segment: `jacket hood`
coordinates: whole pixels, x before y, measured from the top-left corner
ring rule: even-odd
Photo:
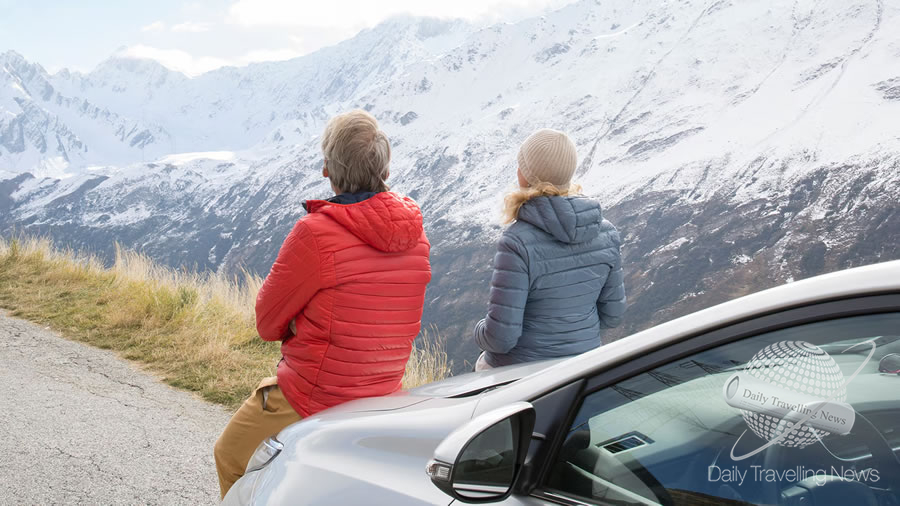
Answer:
[[[410,198],[390,192],[380,192],[371,197],[356,203],[345,204],[322,200],[309,200],[304,204],[309,213],[322,213],[334,220],[364,242],[381,251],[390,252],[406,251],[414,247],[419,241],[424,231],[422,214],[416,203]]]
[[[602,219],[601,206],[596,200],[581,196],[540,196],[532,199],[524,203],[520,208],[517,219],[529,223],[553,236],[557,240],[566,243],[579,243],[591,240],[599,235]]]

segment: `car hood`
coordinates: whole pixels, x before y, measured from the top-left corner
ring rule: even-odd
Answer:
[[[466,373],[411,389],[380,397],[366,398],[348,402],[322,412],[327,414],[390,411],[409,407],[433,398],[453,398],[473,396],[490,389],[507,384],[563,361],[564,358],[512,365],[478,372]]]
[[[304,503],[312,506],[338,504],[387,504],[399,506],[421,506],[451,503],[452,499],[433,485],[424,470],[438,444],[452,431],[470,419],[480,397],[452,398],[435,398],[415,397],[420,401],[414,406],[402,409],[345,412],[335,409],[325,410],[287,427],[276,436],[284,445],[282,452],[261,471],[249,473],[236,483],[224,504],[293,504],[302,496]]]
[[[501,386],[556,364],[562,360],[553,360],[503,367],[481,372],[467,373],[388,396],[352,401],[318,413],[286,428],[277,437],[284,445],[283,453],[262,471],[249,474],[238,482],[226,502],[237,503],[237,495],[251,497],[254,504],[292,502],[286,498],[304,497],[306,504],[335,504],[335,494],[340,494],[343,505],[371,503],[403,505],[447,504],[453,500],[431,483],[424,470],[436,447],[448,434],[471,418],[476,406],[482,398],[479,394],[489,389]]]
[[[411,389],[408,393],[414,396],[437,397],[460,397],[478,394],[488,389],[506,384],[545,369],[560,362],[565,359],[549,360],[523,363],[476,372],[466,373]]]

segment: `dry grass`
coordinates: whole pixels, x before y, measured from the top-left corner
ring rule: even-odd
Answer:
[[[421,345],[414,346],[407,365],[403,380],[403,388],[411,388],[447,378],[451,375],[451,363],[449,362],[442,337],[434,325],[429,328],[423,329],[421,335]]]
[[[234,408],[245,398],[262,377],[272,375],[280,355],[279,344],[263,342],[256,333],[253,309],[261,278],[246,273],[238,278],[182,272],[159,266],[145,256],[117,247],[114,266],[106,268],[95,258],[56,248],[46,239],[22,238],[9,240],[0,239],[0,306],[9,310],[11,315],[48,326],[67,337],[102,348],[115,350],[128,359],[138,362],[173,386],[196,392],[206,399]],[[415,348],[407,365],[404,386],[408,388],[447,377],[450,370],[443,344],[434,328],[423,332],[423,345]]]

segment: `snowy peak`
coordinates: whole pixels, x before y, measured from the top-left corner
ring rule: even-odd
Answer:
[[[19,53],[13,50],[8,50],[0,55],[0,67],[7,69],[11,73],[33,76],[39,75],[45,78],[48,77],[47,72],[38,64],[29,62]]]
[[[652,181],[667,188],[693,188],[699,179],[712,192],[760,156],[775,167],[783,159],[812,161],[792,164],[786,173],[802,173],[815,163],[840,160],[895,144],[889,118],[898,112],[898,75],[893,66],[898,38],[888,27],[898,21],[898,7],[871,0],[807,2],[768,5],[725,0],[616,3],[582,0],[543,16],[476,30],[465,22],[397,16],[338,44],[294,60],[221,69],[190,79],[153,61],[115,56],[87,75],[60,73],[51,77],[14,53],[3,56],[14,70],[0,94],[5,119],[36,107],[89,147],[77,157],[68,156],[69,167],[131,163],[180,152],[233,151],[290,145],[316,150],[314,139],[332,114],[353,107],[364,107],[381,119],[399,146],[397,175],[440,152],[449,170],[459,172],[460,184],[487,205],[503,186],[499,179],[486,184],[472,167],[500,166],[529,131],[546,126],[569,131],[579,147],[579,177],[613,200]],[[58,153],[38,147],[36,156],[16,163],[18,172]],[[85,118],[102,118],[100,129]],[[677,177],[660,177],[661,172],[675,172]],[[473,217],[485,210],[472,206]]]
[[[516,145],[532,130],[546,126],[567,131],[575,138],[580,157],[578,175],[589,188],[614,202],[651,183],[656,190],[685,189],[698,195],[720,191],[724,185],[749,185],[742,192],[763,191],[782,180],[800,177],[824,163],[838,163],[861,155],[877,157],[897,151],[896,129],[890,125],[900,108],[895,96],[898,73],[895,62],[900,33],[882,28],[899,23],[898,10],[873,1],[800,3],[775,5],[741,2],[636,2],[628,4],[582,1],[540,18],[482,29],[437,61],[410,65],[404,74],[359,99],[381,119],[392,122],[411,113],[416,121],[400,123],[403,138],[417,139],[416,147],[404,164],[427,167],[429,157],[439,156],[452,166],[440,177],[459,177],[454,186],[477,201],[497,205],[496,195],[503,192],[503,181],[484,182],[483,172],[515,158]],[[461,220],[476,219],[488,209],[476,205],[452,214]],[[762,160],[763,168],[748,182],[735,177]],[[442,190],[434,180],[435,198]]]
[[[9,88],[13,89],[12,95],[24,98],[33,94],[41,96],[47,96],[52,93],[52,87],[49,83],[49,75],[40,65],[28,62],[23,56],[14,51],[8,51],[0,55],[0,79],[5,84],[6,94],[10,93]]]
[[[96,86],[110,88],[113,92],[125,90],[127,86],[158,88],[170,82],[175,86],[188,79],[184,74],[171,70],[154,60],[118,54],[102,62],[92,71],[84,77],[84,81]]]
[[[224,68],[191,78],[151,60],[124,56],[122,50],[89,73],[60,72],[52,76],[15,53],[4,53],[1,79],[8,81],[0,91],[0,130],[10,132],[0,146],[0,169],[15,173],[29,170],[44,175],[76,174],[86,167],[127,164],[156,158],[171,153],[247,149],[263,141],[284,122],[290,124],[281,130],[295,132],[304,137],[318,133],[330,115],[354,102],[356,97],[400,76],[410,64],[431,58],[461,44],[472,29],[466,22],[398,16],[341,43],[290,61]],[[52,148],[58,130],[74,144],[81,143],[77,153]]]
[[[69,74],[48,75],[42,67],[28,62],[17,53],[8,52],[0,56],[0,170],[10,173],[31,172],[39,176],[61,177],[69,173],[69,168],[104,163],[127,163],[141,158],[146,148],[154,146],[158,140],[167,138],[167,134],[157,126],[132,120],[116,111],[73,93],[78,89],[62,81]],[[162,155],[169,146],[154,152]]]

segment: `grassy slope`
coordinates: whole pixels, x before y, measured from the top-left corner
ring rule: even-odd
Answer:
[[[0,241],[0,307],[8,309],[11,315],[47,326],[67,337],[102,348],[116,350],[124,357],[139,363],[171,385],[199,393],[204,399],[236,408],[263,377],[273,375],[280,354],[278,343],[263,342],[256,333],[253,310],[256,293],[261,282],[259,278],[247,276],[240,280],[178,272],[158,266],[142,255],[117,248],[116,264],[106,269],[95,259],[56,249],[46,240],[26,238]],[[445,377],[450,371],[441,341],[425,338],[424,345],[413,350],[404,379],[404,387],[411,387]]]

